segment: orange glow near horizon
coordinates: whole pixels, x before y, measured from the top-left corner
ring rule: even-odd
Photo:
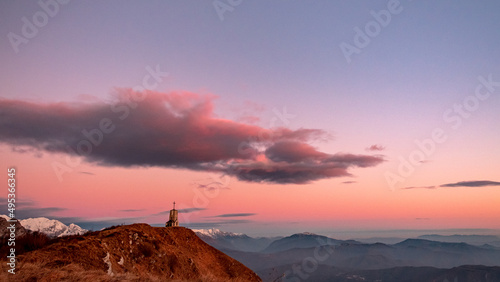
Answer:
[[[58,181],[52,166],[53,162],[64,162],[66,156],[45,154],[40,158],[34,158],[28,153],[9,152],[9,147],[2,146],[2,152],[17,164],[18,192],[19,201],[34,201],[33,205],[41,208],[58,207],[63,209],[52,214],[59,217],[76,217],[89,219],[140,217],[148,223],[162,223],[167,215],[151,216],[170,209],[172,200],[177,202],[178,209],[197,208],[201,210],[184,217],[193,222],[208,222],[220,220],[217,215],[240,213],[256,214],[242,219],[249,219],[253,222],[316,222],[320,225],[329,225],[333,228],[371,229],[398,228],[418,229],[433,228],[484,228],[499,229],[500,212],[499,208],[500,190],[494,187],[445,187],[433,189],[397,189],[391,192],[377,173],[372,171],[366,177],[372,180],[372,184],[361,182],[343,184],[346,178],[319,181],[315,183],[303,185],[275,185],[240,182],[234,178],[224,178],[226,187],[215,191],[205,191],[196,185],[212,182],[218,175],[212,174],[160,168],[111,168],[96,166],[83,162],[72,171],[64,174],[62,183]],[[435,183],[445,182],[443,175],[428,181]]]

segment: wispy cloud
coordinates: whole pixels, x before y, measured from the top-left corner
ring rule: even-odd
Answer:
[[[151,91],[140,93],[127,89],[118,89],[113,101],[105,102],[52,103],[47,104],[5,99],[0,99],[0,141],[14,146],[23,146],[45,151],[80,155],[89,162],[101,165],[129,167],[133,166],[182,168],[200,171],[214,172],[234,176],[243,181],[288,184],[304,184],[317,180],[350,175],[349,169],[355,167],[373,167],[383,162],[384,158],[379,155],[362,155],[343,153],[330,154],[318,151],[308,143],[324,138],[328,134],[320,129],[302,129],[275,128],[271,129],[215,117],[213,112],[215,96],[180,91],[167,94]],[[138,94],[145,98],[139,104],[133,101]],[[263,141],[262,136],[270,137]]]
[[[190,213],[200,211],[206,210],[206,208],[198,208],[194,207],[192,208],[188,208],[178,209],[178,213]]]
[[[209,217],[215,218],[219,218],[236,217],[247,217],[256,215],[256,213],[231,213],[227,214],[223,214],[212,216]]]
[[[381,151],[385,150],[385,147],[381,145],[377,144],[373,144],[375,145],[371,145],[371,146],[365,149],[368,151]]]
[[[215,181],[204,184],[205,183],[195,183],[195,184],[197,188],[206,190],[211,191],[221,189],[231,189],[223,184],[225,183]]]
[[[206,210],[206,208],[199,208],[194,207],[190,208],[178,209],[178,213],[190,213],[199,211]],[[153,216],[168,215],[170,212],[170,210],[166,210],[150,215]]]
[[[475,181],[464,181],[453,183],[451,183],[440,185],[440,187],[477,187],[496,186],[500,186],[500,182],[485,180],[477,180]]]
[[[11,149],[13,152],[22,153],[32,153],[35,157],[40,158],[44,155],[42,153],[39,149],[27,146],[18,146],[14,145]]]
[[[409,187],[405,187],[401,189],[436,189],[436,186],[413,186]]]
[[[261,121],[260,117],[265,109],[265,106],[261,104],[256,103],[252,101],[245,101],[243,106],[235,107],[233,107],[233,111],[234,111],[239,114],[238,115],[236,119],[237,121],[242,122],[248,124],[256,124]]]
[[[462,181],[454,183],[449,183],[436,186],[432,185],[430,186],[417,186],[405,187],[401,189],[435,189],[443,187],[479,187],[496,186],[500,186],[500,182],[485,180],[478,180],[474,181]]]
[[[66,208],[56,207],[44,207],[38,208],[32,207],[34,208],[24,208],[16,210],[16,217],[20,219],[32,218],[39,217],[51,217],[54,213],[67,210]]]
[[[234,219],[230,220],[215,221],[209,222],[195,222],[183,224],[180,224],[189,228],[214,228],[223,226],[229,224],[245,224],[254,222],[250,220],[237,219]]]
[[[145,211],[145,209],[126,209],[122,210],[118,210],[121,212],[138,212]]]
[[[67,225],[73,223],[77,224],[77,222],[81,222],[85,221],[85,218],[79,217],[64,217],[52,216],[48,218],[58,220]]]
[[[41,217],[52,217],[55,213],[67,210],[67,208],[59,207],[39,207],[35,201],[29,200],[21,200],[16,202],[16,213],[15,211],[16,218],[21,219]],[[4,203],[3,206],[7,206],[7,198],[0,198],[0,203]]]
[[[342,184],[353,184],[358,182],[356,181],[346,181],[342,182]]]
[[[18,207],[22,207],[23,209],[31,207],[36,206],[36,202],[32,200],[28,199],[17,199],[16,197],[16,206]],[[0,203],[7,205],[8,200],[6,199],[8,198],[0,197]]]
[[[86,229],[93,230],[100,230],[100,229],[116,225],[129,224],[140,223],[145,221],[146,217],[130,217],[126,218],[112,217],[107,218],[97,218],[93,219],[83,218],[73,218],[69,221],[70,218],[54,218],[64,222],[69,222],[74,223]]]

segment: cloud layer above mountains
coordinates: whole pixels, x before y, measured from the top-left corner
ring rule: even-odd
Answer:
[[[216,117],[213,112],[215,96],[183,92],[162,93],[153,91],[137,92],[127,89],[119,89],[113,99],[105,102],[67,103],[54,103],[48,104],[6,99],[0,100],[0,141],[16,147],[20,146],[41,151],[79,155],[89,162],[107,166],[153,166],[173,168],[182,168],[200,171],[218,172],[234,176],[243,181],[255,182],[304,184],[315,180],[350,175],[348,169],[354,167],[373,167],[384,161],[381,155],[329,154],[319,151],[309,143],[327,136],[321,129],[301,129],[293,130],[283,127],[270,129]]]

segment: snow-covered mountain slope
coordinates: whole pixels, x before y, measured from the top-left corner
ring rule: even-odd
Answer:
[[[245,237],[247,236],[241,233],[235,233],[222,231],[218,229],[213,228],[211,229],[195,229],[191,230],[193,231],[198,235],[206,236],[212,238],[231,237]]]
[[[45,234],[50,237],[58,237],[72,235],[80,235],[88,231],[73,223],[68,226],[58,220],[50,219],[43,217],[37,218],[31,218],[20,220],[21,225],[27,229],[32,231],[36,231],[41,232]]]
[[[204,241],[210,245],[220,250],[234,250],[250,252],[260,251],[266,247],[272,242],[280,238],[275,237],[265,238],[267,237],[259,238],[253,238],[241,233],[235,233],[222,231],[218,229],[212,228],[214,229],[193,229],[197,236]]]

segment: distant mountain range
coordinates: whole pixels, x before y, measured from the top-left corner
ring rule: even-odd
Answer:
[[[73,235],[79,235],[83,234],[88,231],[75,224],[66,225],[58,220],[50,219],[43,217],[38,218],[31,218],[19,220],[20,225],[28,230],[33,231],[37,231],[43,233],[52,238],[60,237],[64,236]],[[10,218],[4,215],[0,215],[3,219],[9,220]]]
[[[340,240],[321,235],[306,232],[284,237],[264,237],[254,238],[244,234],[227,232],[216,229],[200,229],[191,231],[181,227],[172,229],[154,228],[144,224],[138,224],[109,228],[96,232],[88,232],[74,224],[66,225],[57,220],[42,218],[31,218],[19,221],[16,225],[16,232],[29,234],[28,230],[42,232],[55,239],[48,246],[22,254],[25,261],[34,268],[40,277],[65,265],[70,264],[78,267],[103,269],[103,261],[109,277],[110,273],[123,273],[122,278],[145,277],[152,274],[160,277],[168,272],[181,279],[198,279],[200,274],[211,270],[214,261],[219,261],[222,257],[199,243],[203,241],[234,259],[230,263],[224,258],[223,267],[231,266],[216,275],[223,275],[229,271],[235,275],[240,271],[233,268],[239,261],[253,271],[249,272],[244,268],[237,267],[245,273],[246,279],[258,281],[258,277],[252,275],[254,271],[264,281],[352,281],[382,281],[387,282],[414,281],[453,282],[482,281],[489,282],[500,281],[500,248],[495,243],[500,241],[497,236],[471,235],[456,235],[446,236],[433,234],[411,239],[395,238],[375,238],[352,240]],[[46,271],[40,268],[40,257],[49,258],[54,255],[54,264],[47,264]],[[81,252],[62,262],[60,252],[67,255],[76,252]],[[0,215],[0,226],[6,227],[8,217]],[[189,272],[190,266],[203,272]],[[84,254],[86,248],[95,248],[88,254]],[[166,260],[161,258],[165,254],[173,255]],[[74,238],[64,235],[85,234]],[[178,271],[167,272],[174,267],[180,267]],[[194,260],[200,256],[204,256],[202,260]],[[146,261],[154,256],[154,260]]]
[[[256,238],[250,237],[244,234],[238,233],[225,232],[218,229],[193,229],[194,232],[204,241],[208,244],[220,250],[234,250],[248,252],[257,252],[261,251],[268,246],[273,242],[278,239],[283,237],[260,237]]]
[[[441,235],[433,234],[431,235],[423,235],[418,237],[419,239],[423,239],[443,242],[458,243],[462,242],[474,245],[490,245],[500,247],[500,237],[491,235],[457,235],[459,234],[451,235]]]
[[[264,253],[273,253],[280,252],[288,250],[302,248],[300,249],[327,245],[332,246],[339,245],[343,243],[360,243],[353,240],[340,240],[334,239],[324,236],[306,232],[296,234],[273,241],[270,245],[263,250]]]
[[[435,241],[455,243],[461,243],[461,242],[473,245],[490,245],[500,247],[500,237],[492,235],[462,235],[458,234],[452,235],[446,235],[431,234],[415,237],[418,239],[422,239]],[[371,238],[354,239],[361,242],[366,243],[374,243],[395,244],[403,241],[408,238],[392,237],[373,237]]]
[[[495,242],[498,238],[494,236],[450,236],[428,235],[423,238],[443,238],[451,241],[464,239],[483,245],[474,245],[461,242],[444,242],[422,239],[390,239],[398,242],[393,244],[375,243],[365,243],[355,240],[340,240],[310,233],[302,233],[280,238],[273,238],[267,241],[268,245],[264,247],[263,238],[258,238],[263,243],[247,251],[238,246],[243,245],[249,248],[257,240],[246,235],[219,231],[196,230],[202,240],[241,262],[257,273],[265,281],[413,281],[450,281],[493,281],[500,281],[500,248],[483,242]],[[236,241],[240,242],[237,244],[228,244]]]
[[[289,265],[275,267],[258,273],[262,279],[266,282],[305,281],[320,282],[496,282],[500,281],[500,267],[492,267],[477,265],[466,265],[447,269],[443,269],[432,267],[399,267],[376,270],[357,270],[337,268],[333,266],[321,265],[314,267],[314,271],[308,272],[302,271],[295,274]],[[281,273],[292,273],[284,278]]]

